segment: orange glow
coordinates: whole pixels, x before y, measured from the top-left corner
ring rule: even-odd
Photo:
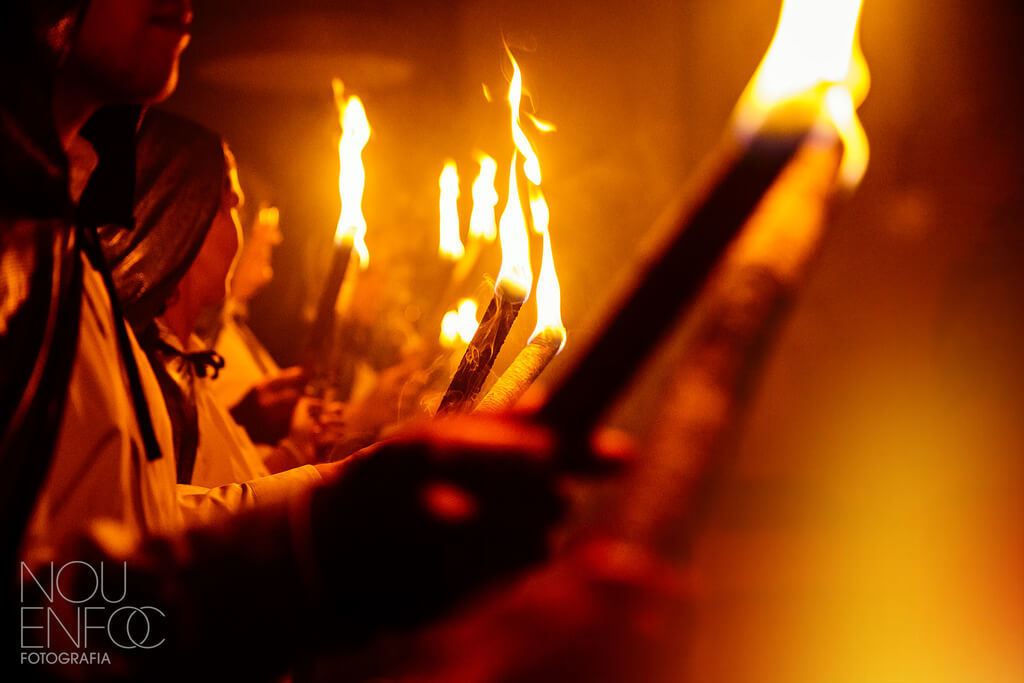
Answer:
[[[541,184],[541,174],[538,157],[521,127],[521,120],[520,111],[523,87],[521,70],[506,44],[505,48],[513,67],[513,74],[510,82],[508,100],[511,110],[511,127],[513,140],[517,149],[524,159],[524,170],[527,178],[533,183],[537,185]]]
[[[840,183],[848,187],[856,186],[867,167],[868,153],[867,138],[856,115],[856,109],[866,97],[870,83],[869,73],[859,43],[858,21],[863,0],[784,0],[775,34],[766,54],[740,99],[735,112],[736,127],[742,136],[750,136],[759,130],[772,109],[787,102],[806,100],[820,102],[844,144],[844,156],[839,174]]]
[[[491,243],[497,236],[497,228],[495,220],[494,210],[499,198],[494,186],[497,169],[496,161],[486,154],[479,154],[477,158],[480,168],[480,172],[472,188],[473,206],[469,230],[470,236],[482,239]]]
[[[516,170],[517,154],[513,153],[512,163],[510,164],[508,194],[507,201],[499,222],[499,240],[501,248],[502,258],[495,289],[511,300],[523,302],[528,298],[532,283],[532,271],[530,266],[529,241],[524,212],[520,203]]]
[[[362,102],[356,95],[344,100],[344,84],[336,78],[331,81],[342,130],[339,146],[340,169],[339,176],[339,190],[341,201],[341,210],[335,236],[336,245],[350,240],[359,257],[361,267],[366,268],[370,260],[365,240],[366,222],[362,212],[362,199],[365,182],[365,174],[361,154],[370,136],[370,128]]]
[[[564,347],[566,339],[566,331],[562,323],[560,309],[560,287],[555,269],[549,233],[546,229],[543,233],[543,255],[541,268],[538,278],[536,297],[537,309],[537,324],[531,336],[531,341],[543,332],[553,333],[561,336],[561,344],[559,351]]]
[[[460,236],[460,226],[457,202],[459,194],[459,181],[455,161],[448,160],[445,164],[439,180],[440,196],[439,206],[440,214],[440,227],[439,254],[444,258],[450,261],[456,261],[462,257],[465,251]]]

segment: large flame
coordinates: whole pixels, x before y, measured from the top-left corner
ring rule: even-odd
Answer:
[[[497,236],[497,229],[494,210],[499,198],[494,186],[497,169],[496,161],[486,154],[478,154],[477,159],[480,166],[480,172],[472,187],[473,207],[470,223],[469,232],[470,236],[492,242]]]
[[[362,200],[365,183],[365,174],[361,154],[370,136],[370,128],[362,102],[356,95],[344,100],[344,86],[341,80],[336,78],[331,81],[342,130],[339,146],[340,170],[339,175],[339,188],[341,203],[341,210],[335,236],[336,245],[350,239],[364,269],[368,264],[369,256],[365,240],[366,232],[366,222],[362,212]]]
[[[543,253],[541,269],[538,277],[536,297],[537,311],[537,323],[530,340],[545,332],[560,335],[561,341],[559,350],[564,347],[566,339],[566,331],[562,323],[560,308],[560,287],[555,269],[549,233],[546,229],[543,233]]]
[[[531,186],[529,194],[535,232],[543,234],[543,251],[541,267],[538,277],[536,294],[537,316],[537,324],[531,336],[531,341],[543,332],[560,336],[561,340],[560,350],[565,345],[566,331],[562,323],[560,308],[560,287],[555,269],[549,231],[549,208],[540,187]]]
[[[521,115],[520,111],[523,88],[521,71],[508,46],[506,44],[505,49],[513,67],[513,73],[509,87],[508,100],[511,110],[511,131],[516,148],[524,159],[524,171],[527,178],[533,183],[537,185],[541,184],[541,173],[538,157],[531,144],[521,127]]]
[[[857,185],[866,168],[868,156],[867,140],[856,114],[856,109],[866,97],[870,83],[867,65],[860,48],[858,25],[862,0],[783,0],[777,29],[769,48],[742,96],[735,112],[737,129],[745,136],[756,132],[774,107],[786,102],[807,98],[824,98],[824,109],[837,127],[845,147],[840,172],[840,181],[847,186]]]
[[[457,201],[459,194],[459,181],[455,161],[448,160],[445,164],[439,180],[440,194],[440,229],[439,252],[442,257],[454,262],[462,257],[465,251],[460,235],[460,226]]]
[[[530,266],[529,239],[524,212],[520,202],[516,169],[517,155],[514,151],[509,173],[508,197],[499,222],[499,241],[501,248],[502,260],[496,283],[496,290],[512,300],[523,302],[528,298],[532,283],[532,271]]]

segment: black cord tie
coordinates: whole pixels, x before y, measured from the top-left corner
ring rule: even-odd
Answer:
[[[95,228],[80,226],[83,248],[94,269],[100,273],[107,291],[111,306],[117,340],[123,365],[127,376],[134,409],[147,459],[151,461],[161,458],[162,454],[155,433],[147,399],[144,392],[138,367],[132,348],[126,322],[109,268],[105,260]]]
[[[224,358],[214,350],[206,350],[198,352],[177,354],[191,364],[196,375],[201,378],[205,378],[210,372],[210,379],[217,379],[220,370],[224,368],[225,364]]]

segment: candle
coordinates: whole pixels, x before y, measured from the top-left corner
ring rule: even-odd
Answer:
[[[498,233],[502,259],[493,297],[438,408],[438,415],[471,409],[489,374],[496,358],[531,289],[533,277],[530,262],[529,237],[525,212],[518,177],[522,172],[533,185],[541,182],[539,160],[520,124],[520,112],[522,92],[522,73],[506,44],[506,50],[514,68],[508,94],[512,136],[515,146],[509,170],[508,193],[505,206],[500,219]],[[521,168],[518,161],[521,155],[523,161]]]
[[[304,355],[303,365],[314,372],[322,371],[332,344],[335,322],[335,308],[353,252],[357,253],[361,267],[367,267],[369,256],[365,241],[366,225],[361,206],[365,180],[365,173],[361,155],[370,135],[370,129],[361,100],[355,96],[344,99],[344,87],[340,79],[333,79],[332,86],[342,132],[339,144],[339,192],[341,207],[335,232],[330,266],[319,300],[316,315]]]
[[[554,264],[549,234],[546,230],[547,223],[545,219],[543,238],[543,257],[537,285],[537,324],[529,342],[482,400],[476,410],[483,412],[500,412],[512,407],[536,380],[547,366],[565,345],[566,332],[561,320],[560,307],[560,289]],[[544,204],[544,216],[548,214]],[[535,212],[540,208],[535,205]]]
[[[529,260],[529,237],[517,187],[517,156],[514,152],[509,174],[509,195],[499,223],[499,241],[502,253],[502,260],[493,296],[440,404],[438,414],[468,410],[475,401],[511,328],[530,292],[532,277]]]
[[[727,462],[728,448],[723,448],[742,413],[780,325],[821,244],[829,202],[835,189],[840,157],[834,141],[824,139],[802,147],[768,192],[713,280],[701,294],[691,335],[670,376],[669,388],[649,451],[625,482],[624,494],[608,517],[623,536],[685,562],[689,557]]]
[[[866,91],[866,70],[858,68],[855,43],[859,0],[795,0],[784,4],[774,40],[736,109],[732,130],[692,185],[682,201],[665,216],[657,246],[643,257],[637,274],[619,290],[618,296],[590,346],[536,416],[542,422],[572,434],[585,434],[592,430],[644,360],[696,296],[728,246],[735,240],[762,198],[816,126],[829,123],[829,115],[843,105],[827,86]],[[866,150],[847,145],[842,162],[847,171]],[[844,141],[863,140],[855,134],[843,134]]]

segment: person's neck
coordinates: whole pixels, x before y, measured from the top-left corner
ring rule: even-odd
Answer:
[[[183,348],[186,348],[193,332],[198,318],[198,311],[194,311],[186,295],[182,295],[174,303],[167,307],[161,318],[166,327],[177,337]]]
[[[53,116],[58,135],[68,160],[69,172],[69,193],[73,201],[78,201],[97,163],[97,158],[92,146],[78,134],[86,122],[102,105],[93,97],[76,81],[66,75],[58,76],[53,99]]]
[[[74,145],[81,129],[88,120],[103,104],[81,84],[81,79],[77,79],[66,73],[60,73],[57,78],[55,86],[53,101],[53,112],[56,129],[62,145],[67,153]]]

